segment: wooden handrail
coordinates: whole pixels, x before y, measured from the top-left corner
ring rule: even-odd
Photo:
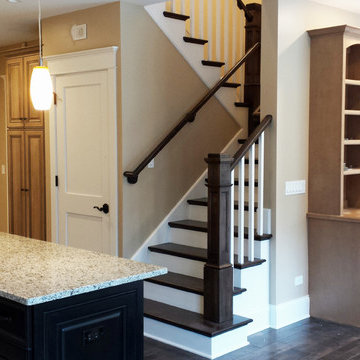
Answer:
[[[247,8],[245,4],[244,4],[242,0],[237,0],[237,4],[238,8],[244,11],[246,19],[250,22],[252,22],[253,18],[253,16]]]
[[[272,116],[270,115],[266,115],[265,117],[256,128],[241,147],[235,154],[233,157],[233,161],[231,165],[231,171],[235,169],[235,168],[243,157],[247,154],[253,144],[257,141],[260,136],[270,124],[272,120]]]
[[[206,95],[201,99],[169,133],[150,153],[133,171],[127,171],[123,174],[127,179],[130,184],[134,184],[138,182],[138,177],[142,170],[148,165],[151,160],[155,158],[158,153],[175,137],[186,124],[194,121],[196,116],[199,111],[215,94],[234,73],[240,68],[255,51],[256,49],[260,47],[260,42],[258,42],[239,60],[227,74],[222,77],[212,89],[208,91]]]

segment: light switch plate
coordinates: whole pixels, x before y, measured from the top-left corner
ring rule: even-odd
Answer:
[[[148,167],[149,168],[154,168],[155,163],[154,165],[154,159],[153,159],[149,162]]]
[[[6,167],[3,163],[3,165],[1,165],[1,174],[4,175],[6,174]]]
[[[300,180],[296,181],[287,181],[285,184],[285,195],[289,196],[290,195],[305,194],[306,190],[306,181],[304,180]]]
[[[294,285],[297,286],[299,286],[303,284],[303,276],[301,275],[296,277],[295,277],[294,281]]]

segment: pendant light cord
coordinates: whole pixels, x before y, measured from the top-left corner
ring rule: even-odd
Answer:
[[[40,58],[39,63],[40,61],[40,66],[43,66],[42,49],[42,32],[41,15],[41,7],[40,0],[38,0],[38,19],[39,37],[39,46]]]

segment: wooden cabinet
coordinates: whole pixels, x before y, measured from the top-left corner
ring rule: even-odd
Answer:
[[[0,322],[0,360],[52,360],[56,359],[77,360],[83,359],[90,360],[104,359],[109,360],[143,360],[143,282],[139,281],[92,292],[31,306],[22,305],[0,297],[0,318],[4,320]]]
[[[11,233],[45,241],[45,190],[44,157],[44,134],[42,130],[8,130],[8,137],[9,193],[9,224]]]
[[[8,118],[7,124],[8,128],[16,129],[19,128],[43,128],[44,124],[44,119],[43,112],[35,110],[32,104],[30,96],[30,81],[33,68],[39,64],[39,55],[27,55],[29,56],[11,58],[7,62],[7,96]]]
[[[340,26],[308,31],[311,39],[310,98],[309,157],[309,212],[332,215],[351,215],[358,216],[360,207],[360,29],[344,25]]]
[[[39,58],[37,54],[11,58],[7,62],[7,114],[8,164],[8,175],[9,203],[8,207],[9,215],[9,229],[11,233],[45,241],[46,236],[45,209],[45,182],[44,127],[44,112],[34,110],[30,96],[30,81],[33,68],[39,64]]]

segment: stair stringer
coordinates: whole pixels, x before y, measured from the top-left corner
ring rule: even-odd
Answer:
[[[200,78],[209,89],[213,87],[220,78],[220,69],[211,67],[203,66],[201,62],[204,58],[203,46],[184,42],[183,37],[185,34],[185,27],[184,22],[164,17],[163,14],[165,7],[164,3],[158,3],[146,6],[145,9],[153,20],[159,27],[192,68],[197,73]],[[221,88],[215,95],[216,97],[226,110],[241,127],[246,137],[248,133],[248,109],[235,107],[234,104],[236,101],[236,89],[226,88]]]

